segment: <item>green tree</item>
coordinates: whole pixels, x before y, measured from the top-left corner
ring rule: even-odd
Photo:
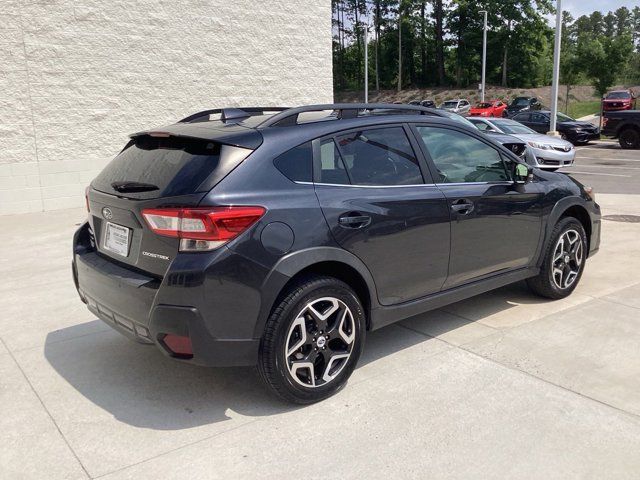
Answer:
[[[594,38],[588,35],[581,35],[578,40],[577,53],[578,59],[584,66],[586,75],[594,82],[594,86],[599,95],[604,95],[609,87],[613,85],[618,77],[623,71],[629,56],[632,52],[633,48],[632,40],[630,35],[626,34],[612,38],[603,36],[599,38]]]

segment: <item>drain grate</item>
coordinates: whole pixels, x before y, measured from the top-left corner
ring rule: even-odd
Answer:
[[[631,223],[640,223],[640,216],[636,215],[606,215],[602,217],[605,220],[620,222]]]

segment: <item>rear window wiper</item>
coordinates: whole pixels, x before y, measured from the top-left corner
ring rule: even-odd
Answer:
[[[133,181],[120,181],[111,183],[111,187],[115,190],[121,193],[144,192],[150,191],[159,190],[158,186],[152,184]]]

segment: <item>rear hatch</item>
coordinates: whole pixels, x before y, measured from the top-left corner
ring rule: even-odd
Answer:
[[[142,214],[143,209],[175,207],[196,207],[211,189],[251,153],[253,149],[221,142],[213,138],[198,138],[175,135],[165,132],[153,132],[136,135],[122,151],[92,182],[87,193],[89,218],[98,252],[117,263],[160,277],[164,275],[179,249],[179,239],[160,235],[152,231]],[[255,147],[255,137],[250,146]]]

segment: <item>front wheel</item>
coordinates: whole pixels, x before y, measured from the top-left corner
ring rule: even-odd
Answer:
[[[553,299],[558,299],[566,297],[571,294],[576,287],[583,273],[587,255],[587,240],[583,226],[578,220],[572,217],[565,217],[558,222],[553,231],[542,264],[540,272],[537,276],[527,280],[527,284],[533,292],[541,296]]]
[[[331,396],[344,386],[356,366],[363,347],[365,331],[365,313],[360,301],[352,289],[343,282],[333,277],[313,276],[298,283],[288,291],[269,317],[260,346],[258,369],[266,385],[277,395],[287,401],[300,404],[310,404]]]

